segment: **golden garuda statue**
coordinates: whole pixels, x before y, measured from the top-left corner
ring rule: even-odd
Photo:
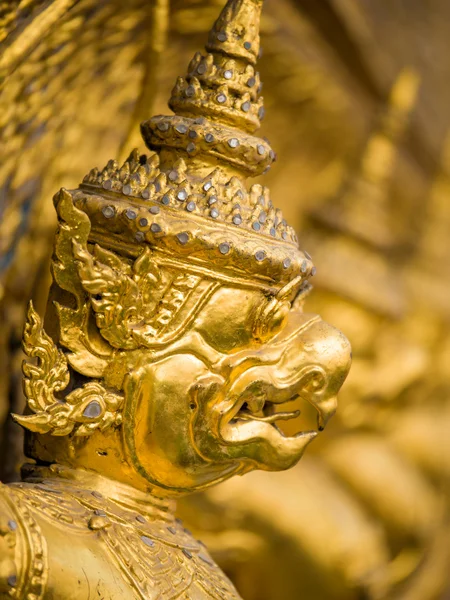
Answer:
[[[229,0],[210,33],[205,55],[195,54],[186,77],[177,80],[170,103],[175,115],[154,117],[141,126],[150,155],[133,152],[121,167],[112,159],[103,170],[92,170],[77,190],[62,190],[54,197],[59,223],[52,262],[52,281],[44,327],[31,304],[22,341],[28,359],[23,366],[27,411],[14,419],[26,429],[26,456],[33,461],[22,468],[22,482],[0,487],[0,597],[33,600],[99,597],[106,599],[238,598],[238,594],[205,549],[174,516],[174,498],[255,469],[284,470],[296,464],[317,431],[303,431],[288,437],[276,423],[296,418],[299,411],[287,411],[282,405],[299,396],[317,408],[319,431],[336,410],[336,396],[349,370],[350,350],[346,337],[314,315],[303,313],[302,306],[314,268],[309,255],[299,250],[296,235],[273,205],[267,187],[246,185],[246,177],[259,175],[269,169],[276,156],[267,141],[254,136],[264,115],[260,81],[255,66],[259,51],[259,23],[262,0]]]

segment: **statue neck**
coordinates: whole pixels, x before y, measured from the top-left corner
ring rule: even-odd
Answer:
[[[63,492],[76,494],[81,493],[90,494],[94,500],[99,501],[99,506],[104,502],[112,503],[132,512],[153,520],[174,521],[175,501],[168,499],[163,499],[118,481],[105,477],[94,472],[79,468],[76,469],[57,464],[46,466],[35,465],[26,463],[22,468],[22,478],[27,483],[32,483],[50,489],[56,493]]]

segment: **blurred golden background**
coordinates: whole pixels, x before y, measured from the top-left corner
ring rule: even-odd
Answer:
[[[450,153],[450,36],[450,5],[447,0],[266,0],[262,34],[264,53],[260,63],[267,113],[262,129],[278,152],[278,162],[267,178],[274,198],[290,223],[297,226],[301,246],[312,254],[319,271],[307,307],[339,326],[353,343],[354,365],[340,398],[338,415],[296,468],[283,474],[254,473],[182,502],[178,511],[207,544],[246,600],[446,600],[450,599],[450,532],[448,487],[450,471]],[[0,0],[0,480],[13,481],[23,460],[21,432],[7,417],[22,410],[20,342],[26,303],[30,297],[43,310],[49,281],[48,264],[55,224],[51,196],[62,186],[74,188],[88,171],[114,157],[125,158],[132,146],[144,150],[139,134],[139,122],[155,113],[166,113],[165,98],[194,51],[200,48],[223,0]]]

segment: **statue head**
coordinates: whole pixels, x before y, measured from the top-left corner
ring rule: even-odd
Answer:
[[[303,304],[315,269],[309,255],[299,250],[296,235],[272,203],[267,187],[247,185],[246,178],[264,173],[276,158],[268,142],[254,135],[264,115],[259,76],[254,67],[259,51],[259,23],[261,0],[230,0],[212,30],[205,55],[196,54],[185,78],[178,78],[170,103],[175,115],[154,117],[141,126],[150,154],[142,157],[135,150],[121,167],[113,160],[102,170],[93,169],[76,191],[61,190],[54,198],[59,221],[52,264],[53,281],[44,328],[31,305],[24,335],[24,351],[38,362],[24,364],[27,415],[14,417],[29,431],[27,445],[29,456],[44,463],[56,461],[108,474],[161,494],[170,495],[203,488],[236,474],[256,469],[281,470],[294,466],[318,431],[300,431],[292,437],[284,434],[278,424],[299,415],[283,406],[299,396],[318,409],[317,430],[322,430],[336,409],[336,396],[350,368],[350,347],[344,336],[317,316],[303,313]]]

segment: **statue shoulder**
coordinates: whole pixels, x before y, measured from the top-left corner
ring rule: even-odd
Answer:
[[[7,599],[14,597],[41,600],[44,596],[46,585],[47,570],[46,557],[46,545],[38,525],[13,486],[4,485],[0,483],[0,600]]]

